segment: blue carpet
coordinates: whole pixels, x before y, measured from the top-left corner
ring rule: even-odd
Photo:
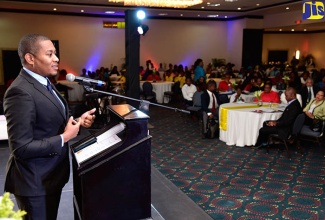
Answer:
[[[152,164],[213,218],[218,219],[325,219],[324,185],[325,181],[325,160],[318,148],[308,142],[304,155],[292,153],[292,160],[286,159],[286,153],[280,151],[276,148],[271,148],[268,155],[264,149],[242,148],[234,146],[228,146],[217,139],[201,139],[199,123],[190,119],[188,115],[160,108],[154,107],[150,110],[150,123],[155,127],[149,130],[152,137]]]

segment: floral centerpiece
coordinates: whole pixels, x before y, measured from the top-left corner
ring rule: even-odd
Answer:
[[[0,198],[0,219],[21,220],[22,220],[22,217],[27,214],[25,211],[19,210],[17,212],[13,210],[14,206],[14,204],[10,198],[10,194],[7,192],[2,196]]]
[[[261,106],[262,105],[261,98],[262,91],[260,90],[254,92],[254,96],[256,97],[258,101],[258,105]]]
[[[288,88],[288,84],[290,80],[290,77],[288,75],[284,75],[284,77],[282,78],[284,81],[284,82]]]

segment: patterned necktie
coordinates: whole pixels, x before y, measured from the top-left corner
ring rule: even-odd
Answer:
[[[216,108],[215,97],[213,93],[212,94],[212,107],[211,112],[214,114],[216,112]]]
[[[308,87],[308,93],[307,104],[311,99],[311,89],[312,88]]]
[[[54,92],[50,81],[48,79],[47,81],[47,86],[46,86],[48,91],[52,94],[59,104],[61,106],[64,116],[66,116],[65,113],[65,108],[61,100],[59,100],[59,97],[55,94],[54,93],[56,92]]]

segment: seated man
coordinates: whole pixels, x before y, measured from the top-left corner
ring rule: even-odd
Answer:
[[[264,102],[280,103],[279,93],[278,95],[278,93],[271,90],[272,89],[272,85],[268,83],[266,85],[265,83],[264,90],[261,94],[261,101]],[[254,100],[254,102],[257,102],[258,101],[256,97]]]
[[[191,106],[193,105],[193,96],[194,94],[197,90],[196,86],[192,84],[192,79],[190,78],[186,78],[186,82],[184,86],[182,88],[182,94],[186,105]]]
[[[259,134],[258,139],[255,145],[255,147],[265,147],[267,144],[267,140],[269,135],[272,134],[277,134],[281,137],[286,139],[289,135],[292,129],[293,124],[298,115],[302,112],[302,109],[299,102],[296,98],[296,91],[294,88],[290,87],[285,91],[285,96],[288,103],[288,104],[284,111],[282,115],[278,120],[274,121],[267,121],[263,123],[263,127],[259,129]]]
[[[218,120],[218,110],[219,104],[218,99],[218,95],[216,91],[216,83],[214,80],[210,80],[207,84],[207,90],[202,93],[201,98],[201,102],[203,114],[202,116],[203,122],[203,137],[205,137],[207,133],[208,129],[208,120],[211,119]]]

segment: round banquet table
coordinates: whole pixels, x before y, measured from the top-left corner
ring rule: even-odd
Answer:
[[[256,103],[228,103],[220,105],[219,110],[219,118],[220,132],[219,139],[224,142],[228,145],[235,145],[241,147],[255,145],[259,133],[259,129],[263,126],[263,122],[269,120],[277,120],[282,114],[282,112],[277,110],[276,106],[270,108],[268,103],[263,103],[263,107],[258,107]],[[263,113],[254,112],[254,110],[262,110]]]
[[[68,90],[69,101],[75,101],[79,102],[83,101],[84,87],[77,82],[72,82],[65,80],[61,80],[57,82],[68,87],[73,88]]]
[[[175,82],[161,81],[154,82],[150,81],[147,81],[150,82],[152,84],[153,88],[153,90],[156,94],[156,98],[158,103],[163,103],[164,96],[164,92],[169,91],[171,91],[172,87],[172,86],[174,83]],[[140,81],[140,88],[142,91],[142,86],[145,81]]]

